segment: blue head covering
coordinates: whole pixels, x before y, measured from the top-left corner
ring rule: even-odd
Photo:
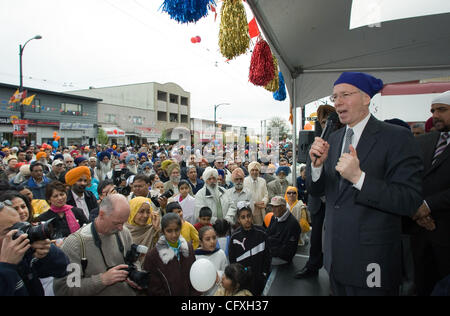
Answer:
[[[131,159],[134,159],[135,161],[137,160],[135,155],[127,155],[125,159],[127,165]]]
[[[384,120],[387,124],[388,123],[404,127],[410,130],[411,129],[409,125],[409,124],[404,121],[397,118],[392,118],[394,119]]]
[[[111,158],[111,156],[109,152],[103,151],[104,152],[100,152],[98,155],[99,160],[102,161],[103,161],[103,160],[105,156],[109,158],[110,160]]]
[[[376,94],[383,88],[383,84],[382,80],[376,78],[368,74],[359,72],[343,72],[337,80],[335,81],[334,86],[344,83],[350,84],[358,88],[368,94],[372,98]]]
[[[79,156],[74,159],[74,163],[78,166],[80,165],[80,163],[88,159],[83,156]]]
[[[283,172],[287,175],[285,176],[289,175],[290,172],[290,168],[287,166],[281,166],[277,169],[276,174],[277,175],[279,175],[280,172]]]
[[[139,160],[141,160],[144,155],[148,161],[148,159],[147,154],[143,152],[142,152],[138,154]]]

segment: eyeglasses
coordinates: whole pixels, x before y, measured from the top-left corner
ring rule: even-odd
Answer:
[[[341,98],[345,99],[349,98],[352,95],[357,93],[360,91],[356,91],[352,92],[345,92],[338,94],[333,94],[329,97],[330,99],[333,103],[337,101],[339,97],[343,97]]]
[[[10,200],[6,200],[2,202],[0,202],[0,211],[6,206],[12,207],[12,202]]]
[[[294,195],[298,193],[295,192],[287,192],[287,195]]]

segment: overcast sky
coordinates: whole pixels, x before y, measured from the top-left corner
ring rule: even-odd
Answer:
[[[191,94],[191,117],[213,120],[214,112],[213,104],[230,103],[219,108],[217,114],[219,122],[255,128],[259,131],[261,121],[276,115],[289,119],[289,100],[282,102],[274,100],[271,92],[247,82],[251,52],[227,63],[219,51],[218,40],[220,21],[220,3],[216,22],[212,13],[195,24],[179,24],[158,9],[164,0],[38,0],[2,0],[0,4],[0,61],[0,82],[19,84],[19,45],[38,34],[44,39],[30,41],[24,50],[23,59],[24,86],[56,91],[86,89],[90,86],[99,87],[148,82],[175,82]],[[190,38],[199,35],[202,40],[200,44],[192,44]],[[245,5],[249,22],[253,16],[247,4]]]

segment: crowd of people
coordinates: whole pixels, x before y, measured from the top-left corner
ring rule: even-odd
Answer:
[[[291,263],[299,246],[311,243],[309,261],[294,277],[299,278],[316,276],[323,265],[330,276],[331,295],[398,295],[400,283],[409,279],[414,285],[410,294],[429,295],[434,291],[445,291],[450,273],[449,165],[450,91],[433,100],[431,125],[426,132],[415,126],[413,131],[401,120],[379,121],[368,113],[369,99],[381,89],[378,79],[363,73],[343,73],[335,83],[333,92],[334,106],[320,106],[317,128],[322,129],[332,112],[340,116],[329,139],[316,138],[310,149],[307,163],[301,167],[299,178],[292,179],[292,168],[296,167],[290,146],[281,147],[279,165],[261,161],[241,161],[235,153],[234,160],[226,160],[229,155],[217,155],[212,162],[193,153],[183,162],[183,149],[159,144],[125,147],[98,145],[53,148],[49,145],[2,148],[0,178],[0,295],[175,295],[179,296],[202,295],[262,295],[273,266]],[[190,281],[190,268],[198,258],[210,259],[217,271],[216,282],[206,291],[198,291]],[[374,288],[367,284],[370,263],[378,265],[381,275]],[[67,272],[67,265],[78,265],[79,278]]]
[[[45,245],[45,251],[55,253],[59,261],[47,266],[54,274],[34,272],[32,289],[27,282],[20,283],[26,276],[19,269],[14,276],[10,274],[10,282],[19,282],[22,286],[2,287],[2,294],[87,295],[220,295],[261,295],[273,264],[291,262],[302,236],[299,221],[306,216],[306,206],[299,196],[291,175],[292,151],[288,146],[282,148],[279,165],[254,161],[227,161],[220,155],[211,163],[193,154],[188,161],[179,161],[183,151],[168,145],[144,145],[139,147],[95,146],[72,146],[57,148],[45,144],[41,146],[11,147],[4,146],[1,151],[3,167],[0,172],[0,200],[4,209],[0,216],[17,214],[15,221],[31,223],[31,227],[43,227],[44,223],[50,223],[52,233],[36,243]],[[189,270],[195,258],[211,259],[217,269],[217,280],[213,287],[204,293],[197,292],[190,283]],[[62,273],[62,265],[70,263],[83,266],[80,287],[69,287],[67,279],[71,275]],[[27,238],[14,239],[10,222],[2,224],[3,247],[17,247]],[[126,268],[129,262],[148,275],[148,284],[134,284]],[[133,244],[147,247],[146,255],[141,253],[133,264],[126,260],[127,251]],[[38,246],[32,243],[19,249],[31,257],[20,264],[29,265]],[[81,260],[86,257],[89,265]],[[3,276],[3,262],[0,271]],[[179,263],[183,269],[177,269]]]

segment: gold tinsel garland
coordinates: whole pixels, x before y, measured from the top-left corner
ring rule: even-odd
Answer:
[[[224,0],[221,10],[221,19],[219,37],[219,44],[220,50],[223,56],[229,59],[233,59],[235,57],[245,53],[249,47],[250,39],[247,19],[245,9],[241,0]]]
[[[279,84],[278,67],[278,63],[277,59],[273,53],[272,55],[273,59],[274,73],[275,74],[273,79],[265,86],[265,89],[272,92],[276,92],[279,88]]]

